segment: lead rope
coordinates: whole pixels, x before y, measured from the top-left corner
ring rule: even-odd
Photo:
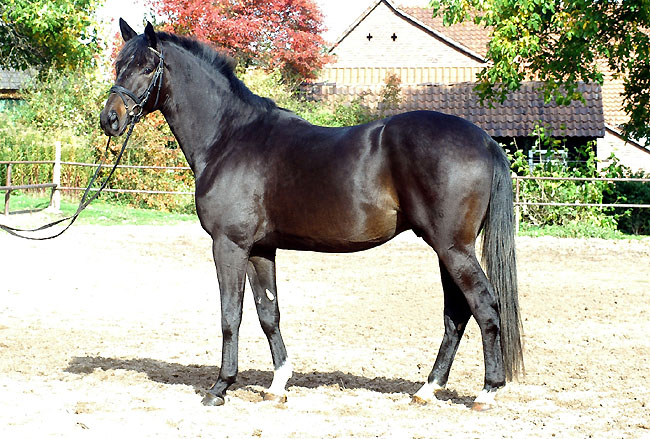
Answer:
[[[126,148],[128,142],[138,118],[132,118],[126,137],[118,154],[115,163],[108,175],[103,181],[101,185],[92,196],[88,196],[104,164],[105,159],[108,153],[111,140],[111,135],[108,139],[104,156],[101,161],[90,180],[79,203],[77,210],[73,215],[66,217],[33,229],[22,229],[0,224],[0,228],[12,235],[25,239],[32,240],[47,240],[55,238],[61,235],[72,225],[83,210],[93,201],[98,197],[105,188],[116,169]],[[32,233],[47,229],[69,220],[70,221],[62,230],[52,236],[40,237],[25,236],[21,233]]]

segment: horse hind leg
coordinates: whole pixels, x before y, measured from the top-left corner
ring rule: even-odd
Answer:
[[[444,265],[439,263],[444,296],[444,323],[445,331],[435,363],[427,381],[413,396],[413,402],[419,404],[426,404],[431,402],[437,392],[445,388],[453,361],[467,324],[471,315],[471,311],[464,296],[449,273]]]
[[[277,294],[275,267],[275,251],[262,255],[255,255],[250,257],[247,272],[248,277],[253,291],[255,303],[260,323],[269,343],[274,367],[274,375],[272,383],[268,390],[262,394],[264,399],[285,402],[287,398],[286,391],[286,386],[293,373],[291,364],[279,329],[280,315]]]
[[[437,249],[438,255],[447,272],[463,294],[467,304],[481,331],[485,370],[484,386],[479,397],[475,400],[473,409],[478,410],[488,409],[495,404],[494,399],[497,390],[505,385],[506,381],[505,370],[501,348],[500,333],[500,319],[498,311],[498,303],[490,283],[487,278],[476,257],[473,244],[472,246],[446,247],[442,250]]]

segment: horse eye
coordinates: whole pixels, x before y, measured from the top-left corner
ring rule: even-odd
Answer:
[[[154,71],[151,68],[147,67],[143,70],[143,72],[146,76],[147,75],[152,73]]]

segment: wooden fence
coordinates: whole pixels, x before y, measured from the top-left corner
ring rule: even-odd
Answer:
[[[54,161],[0,161],[0,165],[7,165],[7,171],[6,186],[0,186],[0,191],[6,191],[4,214],[9,214],[9,203],[11,191],[17,190],[40,189],[52,188],[53,192],[50,208],[58,210],[60,201],[59,195],[61,191],[84,191],[86,187],[74,187],[60,186],[61,166],[97,167],[97,164],[93,164],[74,162],[61,162],[60,143],[57,142],[56,155]],[[650,183],[650,179],[644,178],[591,178],[569,177],[549,177],[519,176],[513,175],[514,187],[514,198],[515,210],[518,226],[522,206],[556,206],[612,208],[650,208],[650,204],[600,203],[539,202],[526,201],[521,199],[520,182],[524,180],[535,180],[576,181],[593,182],[597,181],[610,182],[635,182]],[[11,185],[11,170],[13,165],[29,165],[48,164],[53,165],[53,181],[49,183],[22,185]],[[118,193],[166,194],[171,195],[193,195],[195,192],[185,191],[166,191],[151,189],[130,189],[108,188],[104,191]],[[117,169],[135,169],[164,171],[191,170],[185,166],[179,167],[153,166],[119,165]],[[112,167],[112,165],[101,165],[105,167]]]
[[[516,231],[518,234],[520,222],[522,206],[544,206],[567,207],[628,208],[650,208],[650,204],[612,203],[581,203],[559,202],[533,202],[521,200],[521,181],[527,180],[544,181],[573,181],[594,182],[598,181],[607,182],[633,182],[650,183],[650,179],[646,178],[630,178],[582,177],[551,177],[521,176],[513,175],[514,188],[515,196],[514,200],[516,221]]]
[[[52,194],[50,204],[48,208],[54,211],[60,210],[60,193],[67,191],[71,192],[80,191],[85,191],[87,187],[73,187],[61,185],[61,170],[62,166],[71,166],[96,168],[98,164],[61,161],[61,142],[55,142],[55,160],[47,161],[0,161],[0,165],[6,165],[6,186],[0,186],[0,192],[5,191],[5,196],[4,215],[10,214],[10,199],[12,191],[25,190],[52,189]],[[14,165],[53,165],[52,182],[35,184],[17,185],[12,185],[12,170]],[[104,192],[123,193],[160,194],[177,195],[193,195],[195,192],[185,191],[167,191],[146,189],[130,190],[132,189],[105,188]],[[192,169],[184,165],[180,167],[153,166],[118,165],[116,169],[134,169],[168,171],[188,171]],[[111,164],[100,165],[105,168],[113,168]],[[98,188],[91,188],[91,190],[98,190]]]
[[[0,186],[0,192],[5,191],[4,215],[8,215],[9,213],[11,192],[17,190],[42,189],[52,189],[55,193],[58,184],[54,182],[50,183],[45,183],[22,185],[12,185],[12,166],[18,164],[54,164],[54,161],[0,161],[0,165],[6,165],[6,186]],[[52,197],[50,207],[58,210],[59,206],[54,204],[54,197]]]

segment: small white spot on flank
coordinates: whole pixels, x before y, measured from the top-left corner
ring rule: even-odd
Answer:
[[[275,298],[274,294],[270,291],[267,289],[265,289],[267,298],[271,301],[273,301]]]

